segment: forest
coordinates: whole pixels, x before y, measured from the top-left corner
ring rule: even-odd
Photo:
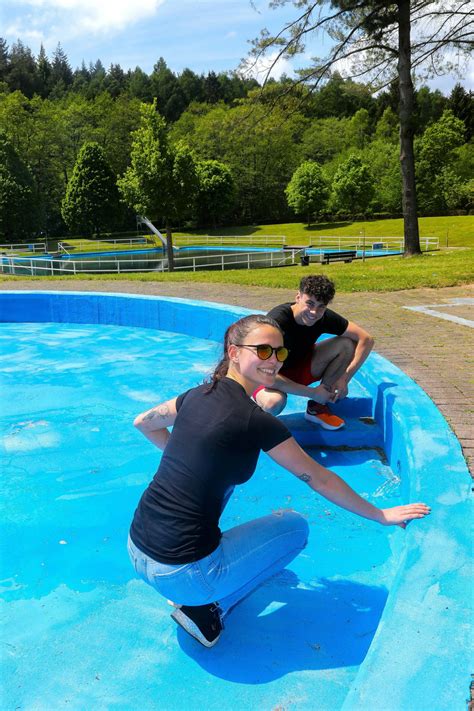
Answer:
[[[10,47],[0,38],[0,238],[3,243],[72,234],[94,234],[135,229],[136,213],[145,214],[160,227],[217,227],[221,225],[285,222],[299,217],[307,221],[399,216],[402,210],[399,156],[398,87],[396,82],[374,95],[369,85],[346,79],[335,73],[314,91],[287,77],[261,85],[236,73],[195,74],[190,68],[174,74],[160,56],[149,75],[139,68],[126,72],[116,63],[106,69],[100,60],[73,70],[60,44],[49,59],[42,47],[37,57],[20,40]],[[423,85],[416,88],[415,133],[416,178],[419,215],[472,214],[474,207],[474,96],[457,83],[448,97]],[[141,187],[147,175],[154,187],[145,196]]]

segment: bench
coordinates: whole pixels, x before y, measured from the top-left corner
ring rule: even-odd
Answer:
[[[357,253],[356,250],[345,250],[347,251],[329,252],[322,252],[319,257],[319,261],[323,264],[328,264],[335,261],[342,261],[347,263],[352,261],[356,256]]]

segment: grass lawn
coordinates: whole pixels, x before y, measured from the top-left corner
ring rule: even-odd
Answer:
[[[312,237],[327,236],[346,236],[358,238],[363,234],[368,238],[403,237],[403,219],[389,219],[359,222],[321,223],[309,227],[303,223],[274,224],[223,228],[216,230],[174,233],[178,245],[180,241],[179,237],[184,234],[202,235],[202,234],[255,236],[276,235],[282,235],[286,236],[288,244],[307,244]],[[419,218],[420,237],[437,237],[441,248],[459,246],[474,246],[474,215],[468,216],[424,217]]]
[[[215,271],[162,273],[156,272],[125,274],[87,274],[59,277],[37,277],[52,281],[59,280],[77,281],[79,290],[81,280],[171,281],[175,282],[228,283],[252,286],[294,288],[301,276],[311,273],[325,273],[335,281],[339,292],[378,291],[389,291],[425,287],[443,287],[471,283],[474,279],[474,248],[455,248],[446,250],[427,253],[421,256],[409,258],[397,257],[371,258],[365,261],[357,260],[349,264],[335,263],[325,266],[314,263],[307,267],[296,266],[266,269]],[[5,276],[0,279],[12,281],[26,278]],[[26,277],[35,281],[36,277]]]
[[[293,288],[303,274],[324,272],[335,280],[338,290],[344,292],[401,290],[422,287],[446,287],[474,282],[474,216],[453,217],[420,218],[420,236],[437,236],[440,240],[440,250],[409,258],[395,256],[354,261],[348,264],[334,263],[324,266],[315,262],[307,267],[296,266],[266,269],[163,273],[158,272],[109,274],[82,274],[59,277],[20,277],[0,276],[0,280],[40,279],[77,281],[88,280],[172,281],[181,282],[222,283],[287,288]],[[218,234],[263,235],[273,234],[286,235],[289,244],[307,244],[310,236],[321,234],[355,236],[363,230],[368,238],[381,238],[385,236],[401,236],[403,232],[403,220],[379,220],[381,221],[318,225],[310,228],[298,223],[222,229]],[[93,251],[99,247],[117,249],[113,243],[99,243],[93,240],[70,239],[71,248],[80,241],[82,251],[86,242],[87,249]],[[185,233],[175,233],[176,243],[180,243],[179,237]],[[125,245],[122,249],[134,249],[137,245]],[[238,243],[245,244],[244,238]]]

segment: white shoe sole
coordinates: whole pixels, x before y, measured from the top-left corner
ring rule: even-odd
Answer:
[[[308,421],[320,426],[324,429],[333,431],[338,430],[345,426],[345,422],[343,422],[339,425],[335,426],[330,425],[324,422],[318,417],[314,415],[311,415],[305,412],[304,418]]]
[[[172,619],[197,641],[207,648],[213,647],[218,641],[220,637],[220,633],[214,641],[210,642],[206,639],[199,629],[188,616],[182,612],[180,608],[176,608],[174,612],[171,615]]]

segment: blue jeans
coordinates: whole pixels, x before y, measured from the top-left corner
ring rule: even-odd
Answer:
[[[219,546],[209,555],[195,562],[178,565],[164,564],[156,561],[138,549],[129,537],[128,550],[131,561],[138,575],[158,591],[161,595],[177,604],[196,606],[218,601],[223,615],[261,583],[288,565],[306,545],[309,531],[307,521],[297,512],[285,510],[274,513],[235,527],[223,533]]]

